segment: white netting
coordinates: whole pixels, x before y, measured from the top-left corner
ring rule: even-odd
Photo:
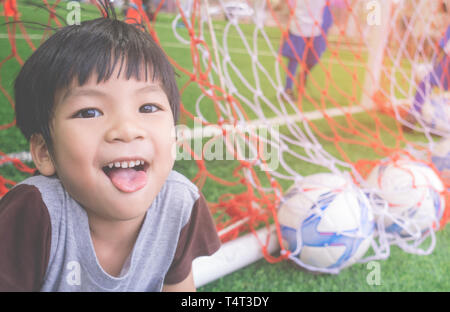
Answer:
[[[376,152],[380,158],[402,155],[412,159],[423,149],[430,151],[434,143],[431,133],[447,134],[425,122],[412,107],[421,80],[428,75],[423,72],[431,70],[439,52],[437,41],[444,35],[446,26],[444,1],[436,1],[391,1],[385,5],[377,1],[322,1],[330,9],[334,22],[328,34],[319,29],[319,34],[325,37],[328,52],[322,57],[313,50],[318,63],[312,69],[302,62],[302,55],[295,55],[300,68],[309,73],[306,87],[300,75],[290,74],[281,47],[292,30],[289,26],[297,16],[297,6],[303,6],[312,17],[320,2],[300,1],[242,1],[239,7],[235,2],[223,1],[184,1],[182,7],[190,9],[181,12],[172,23],[174,34],[181,43],[191,45],[196,64],[207,72],[207,81],[201,86],[203,93],[197,98],[194,113],[204,124],[231,125],[257,125],[279,133],[271,147],[278,150],[278,167],[269,173],[278,180],[298,181],[312,172],[301,169],[298,163],[307,162],[317,172],[330,172],[344,176],[357,184],[367,192],[377,219],[378,234],[372,245],[373,254],[360,261],[388,258],[390,244],[395,244],[410,253],[429,254],[435,246],[434,228],[439,221],[425,231],[415,232],[408,236],[384,232],[383,218],[393,218],[386,202],[376,195],[378,191],[367,186],[361,166],[366,159],[353,159],[351,149],[355,150],[359,156],[362,150],[369,149]],[[411,141],[403,136],[402,124],[424,132],[426,140]],[[271,192],[271,188],[254,183],[252,171],[244,168],[245,179],[262,192]],[[292,76],[297,99],[286,92],[285,77]],[[395,117],[395,121],[384,122],[374,108],[380,108]],[[381,24],[370,25],[370,14],[383,14],[379,19]],[[395,143],[386,143],[381,136],[382,130],[394,138]],[[438,85],[432,94],[445,94],[445,87]],[[220,117],[206,114],[215,105]],[[179,26],[182,20],[188,23],[189,33]],[[407,112],[416,117],[415,126],[406,116]],[[398,223],[412,222],[396,216]],[[247,140],[248,149],[257,149]],[[334,274],[340,269],[323,270]],[[319,25],[324,22],[322,17],[314,25]],[[342,72],[342,78],[335,74],[337,70]],[[429,247],[422,247],[429,238]],[[262,165],[257,161],[249,166]],[[364,97],[370,99],[364,104]]]

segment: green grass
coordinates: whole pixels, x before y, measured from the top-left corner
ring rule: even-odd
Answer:
[[[353,265],[343,270],[337,275],[319,275],[306,272],[298,267],[294,263],[287,261],[275,264],[270,264],[263,259],[247,267],[202,287],[199,291],[235,291],[239,292],[258,291],[328,291],[367,291],[371,292],[400,291],[450,291],[450,281],[448,274],[450,267],[450,250],[447,243],[450,239],[450,230],[448,229],[439,232],[437,236],[437,247],[430,256],[421,256],[408,254],[396,247],[392,247],[390,257],[386,260],[375,261],[379,264],[380,280],[380,285],[367,283],[368,276],[374,269],[366,263]]]
[[[388,259],[380,261],[381,284],[371,286],[365,280],[370,271],[365,264],[356,264],[344,270],[338,275],[315,275],[304,271],[288,261],[274,264],[261,260],[245,268],[200,288],[199,291],[421,291],[450,291],[450,281],[447,276],[450,269],[450,231],[448,227],[437,233],[436,249],[430,256],[419,256],[406,253],[395,247],[391,249],[392,254]],[[364,68],[353,63],[367,60],[367,52],[353,53],[347,50],[338,51],[339,59],[351,65],[340,66],[330,51],[325,52],[322,58],[323,64],[330,74],[328,78],[320,66],[314,68],[300,107],[303,111],[314,111],[318,107],[327,108],[334,107],[334,101],[342,106],[357,105],[361,94],[361,85],[365,76]],[[335,158],[342,159],[343,155],[338,152],[338,146],[353,162],[362,159],[378,159],[383,156],[367,146],[332,140],[339,125],[342,129],[337,132],[342,138],[359,140],[362,144],[380,142],[389,147],[404,147],[405,141],[391,135],[388,130],[397,133],[398,124],[391,117],[379,114],[375,115],[386,128],[377,130],[373,117],[365,113],[353,114],[350,120],[342,116],[333,118],[336,124],[332,125],[323,118],[312,122],[321,133],[315,135],[322,147]],[[273,57],[268,54],[268,46],[261,36],[257,39],[258,59],[270,77],[265,78],[260,69],[254,69],[251,57],[242,52],[247,50],[241,39],[235,40],[239,35],[235,28],[227,29],[224,21],[214,21],[218,43],[222,42],[225,31],[229,31],[227,43],[234,63],[241,73],[241,78],[229,66],[228,73],[239,94],[253,102],[255,89],[260,89],[270,103],[279,103],[270,81],[277,77]],[[181,67],[193,71],[193,61],[188,46],[180,44],[175,37],[171,25],[172,16],[161,13],[155,25],[159,40],[167,53]],[[28,150],[28,144],[16,127],[0,131],[0,151],[7,153]],[[239,161],[215,160],[205,162],[208,171],[219,177],[233,182],[237,179],[231,175]],[[208,180],[202,191],[208,200],[214,202],[225,192],[238,194],[246,190],[242,184],[232,187],[226,187]],[[9,95],[13,95],[13,81],[20,68],[19,62],[12,59],[3,64],[0,70],[1,83]],[[299,160],[291,155],[284,155],[287,163],[297,172],[306,175],[328,170],[323,167]],[[197,83],[190,83],[181,97],[183,104],[190,113],[196,114],[196,103],[201,93]],[[47,23],[48,13],[19,2],[23,20]],[[0,124],[6,124],[14,119],[13,109],[6,96],[0,93]],[[175,169],[192,179],[199,170],[194,160],[181,160],[176,162]],[[14,181],[21,181],[28,176],[10,165],[0,166],[0,175]],[[218,120],[211,100],[204,98],[201,102],[201,112],[211,123]],[[20,56],[24,61],[32,52],[24,40],[17,39],[16,44]],[[270,43],[276,50],[279,44],[280,32],[275,28],[266,28]],[[98,17],[95,7],[82,4],[82,20]],[[0,39],[0,62],[10,54],[10,45],[6,39]],[[276,113],[265,103],[260,103],[259,108],[267,118],[276,117]],[[241,28],[246,38],[250,38],[255,30],[254,25],[244,24]],[[407,140],[425,142],[424,136],[418,133],[405,134]],[[180,87],[184,86],[190,79],[179,70],[180,75],[177,80]],[[247,105],[243,107],[250,119],[255,119],[258,115]],[[57,8],[57,14],[63,18],[66,14],[64,1]],[[280,132],[294,139],[287,126],[280,126]],[[290,149],[304,156],[305,150],[294,145],[289,145]],[[177,27],[177,33],[188,39],[187,29]],[[26,27],[29,34],[42,34],[42,30]],[[268,186],[268,181],[264,181],[264,173],[257,170],[257,174],[262,180],[263,185]],[[210,33],[205,28],[205,41],[211,46]],[[281,179],[280,183],[285,190],[292,183]],[[0,25],[0,34],[6,34],[6,25]],[[37,47],[40,42],[40,38],[31,40]],[[219,78],[213,74],[214,83],[219,85]],[[290,115],[295,112],[294,108],[286,107]],[[404,69],[407,73],[411,66],[404,63]],[[250,85],[250,89],[245,87],[243,78]],[[360,134],[346,133],[350,129]],[[299,124],[299,128],[304,131],[306,126]],[[192,127],[193,122],[188,119],[187,124]],[[206,66],[202,63],[201,68],[206,71]],[[328,92],[327,96],[322,95],[324,90]],[[42,3],[38,0],[33,0],[34,3]],[[280,82],[284,83],[283,73]]]

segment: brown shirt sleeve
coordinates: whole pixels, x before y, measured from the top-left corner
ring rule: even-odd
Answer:
[[[194,205],[188,222],[181,231],[175,255],[164,281],[165,284],[175,284],[184,280],[188,275],[191,270],[193,260],[198,257],[211,255],[220,248],[220,242],[215,225],[204,197],[200,192],[200,196]]]
[[[0,201],[0,291],[39,291],[43,282],[49,260],[51,241],[51,223],[48,211],[42,199],[40,191],[36,187],[22,184],[15,187],[6,194]]]

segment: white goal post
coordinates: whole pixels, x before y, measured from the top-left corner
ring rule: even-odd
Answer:
[[[214,254],[208,257],[199,257],[193,261],[193,270],[194,280],[196,287],[200,287],[245,267],[263,258],[263,253],[257,239],[252,232],[241,237],[237,238],[222,245],[220,249]],[[273,224],[269,229],[265,228],[257,231],[256,234],[261,242],[265,242],[268,235],[267,253],[273,253],[280,249],[276,232],[276,228]]]

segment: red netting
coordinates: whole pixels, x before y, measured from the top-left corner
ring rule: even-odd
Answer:
[[[433,1],[432,6],[421,0],[392,2],[388,9],[378,1],[368,1],[345,0],[326,1],[321,13],[328,7],[332,22],[327,31],[323,25],[324,18],[314,15],[315,2],[310,2],[306,9],[318,30],[313,37],[323,37],[326,48],[324,56],[310,36],[301,33],[305,29],[295,21],[298,7],[296,1],[242,1],[244,12],[247,7],[253,10],[247,15],[231,10],[225,1],[209,1],[208,7],[204,1],[158,1],[156,6],[144,8],[141,0],[132,0],[124,18],[127,22],[140,25],[161,44],[180,76],[181,122],[188,125],[200,121],[201,127],[215,127],[219,132],[210,136],[202,151],[216,139],[231,133],[228,127],[253,124],[256,120],[268,124],[281,116],[281,137],[284,143],[279,146],[282,154],[280,171],[261,170],[261,165],[268,165],[262,150],[257,150],[257,158],[239,160],[237,150],[229,150],[238,161],[227,177],[216,174],[207,160],[188,144],[180,143],[198,168],[192,180],[202,189],[207,184],[214,184],[223,192],[210,206],[217,219],[217,228],[223,241],[233,239],[243,232],[276,222],[276,210],[284,190],[296,177],[322,171],[349,172],[358,185],[364,186],[364,179],[373,167],[386,157],[394,158],[401,156],[422,161],[442,176],[432,161],[434,143],[448,134],[421,121],[411,126],[408,119],[421,81],[428,75],[421,75],[421,69],[435,66],[441,58],[448,58],[440,44],[448,26],[449,14],[444,1]],[[3,66],[10,62],[24,63],[15,43],[20,34],[32,51],[49,35],[44,31],[38,45],[31,40],[26,25],[21,22],[21,3],[4,0],[4,20],[17,22],[6,25],[8,41],[2,40],[2,49],[8,48],[12,52],[0,61],[0,90],[3,95],[0,104],[14,106],[9,81],[2,80]],[[55,9],[61,3],[42,0],[48,14],[47,24],[58,27],[63,24]],[[448,93],[448,65],[431,91],[435,96]],[[258,146],[262,137],[247,131],[238,135],[250,146]],[[294,51],[290,58],[298,63],[299,73],[290,73],[288,59],[284,54],[282,46]],[[305,44],[300,56],[290,33],[295,32],[295,26]],[[0,175],[0,196],[16,183]],[[12,159],[16,170],[31,174],[33,170],[18,159]],[[201,101],[207,103],[208,117],[198,119]],[[178,42],[167,43],[167,27],[172,28]],[[292,95],[284,90],[286,77],[292,80]],[[301,117],[294,128],[287,120],[296,114]],[[13,127],[14,120],[9,120],[0,126],[0,131]],[[182,61],[172,49],[186,49]],[[446,209],[441,225],[449,221],[450,209]],[[237,54],[247,54],[243,61],[236,58]],[[285,155],[297,158],[289,163]],[[11,162],[7,157],[2,157],[1,163]],[[191,103],[193,93],[198,105]],[[275,261],[280,259],[273,258],[266,254],[268,260]],[[446,187],[450,187],[450,180],[444,180]],[[297,163],[313,164],[303,167]]]

